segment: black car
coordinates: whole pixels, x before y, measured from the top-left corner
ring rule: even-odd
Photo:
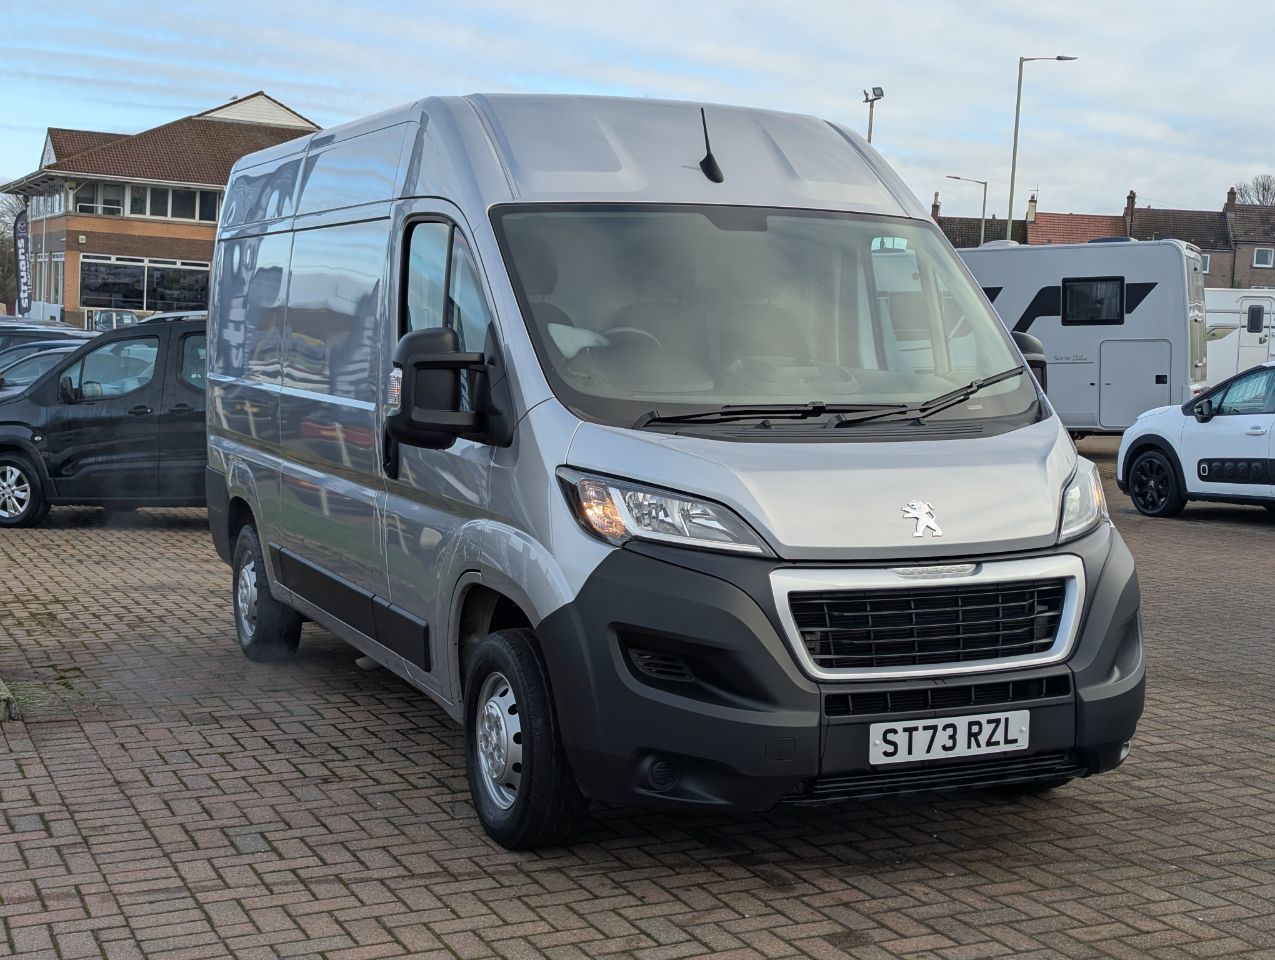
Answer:
[[[85,341],[94,337],[94,333],[76,328],[59,322],[9,321],[0,323],[0,352],[29,342],[59,340]]]
[[[0,353],[0,389],[28,386],[54,366],[61,362],[62,358],[79,349],[79,344],[74,341],[54,341],[41,345],[39,349],[25,350],[21,348],[12,348]]]
[[[29,526],[42,520],[51,505],[84,504],[123,508],[141,506],[199,506],[204,504],[206,327],[202,319],[119,329],[96,337],[25,386],[0,387],[0,527]]]

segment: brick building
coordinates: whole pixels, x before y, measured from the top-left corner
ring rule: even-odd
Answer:
[[[261,91],[219,107],[135,134],[49,128],[38,170],[0,187],[0,191],[26,197],[32,244],[35,316],[54,316],[91,328],[95,311],[110,308],[131,310],[140,315],[157,311],[203,308],[207,304],[208,278],[217,218],[227,177],[234,162],[246,154],[310,133],[317,125]]]

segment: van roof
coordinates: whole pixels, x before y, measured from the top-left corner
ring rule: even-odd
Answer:
[[[297,170],[295,195],[276,204],[274,217],[413,196],[444,196],[484,208],[500,202],[613,202],[731,204],[824,209],[924,218],[928,212],[868,143],[844,126],[810,116],[717,104],[647,99],[564,95],[481,94],[425,99],[248,156],[236,165],[227,199],[234,201],[234,178],[249,175],[258,183],[263,172],[293,164]],[[709,181],[698,165],[704,153],[703,108],[713,151],[725,178],[720,184]],[[346,156],[331,158],[331,176],[320,171],[330,150]],[[271,178],[271,190],[279,190],[278,175]],[[382,167],[379,177],[368,163]]]

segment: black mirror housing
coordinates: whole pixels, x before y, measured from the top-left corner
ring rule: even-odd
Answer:
[[[1212,419],[1215,415],[1212,398],[1206,398],[1195,404],[1193,408],[1193,413],[1198,422],[1202,423],[1206,423]]]
[[[1037,337],[1021,331],[1012,331],[1012,338],[1038,382],[1042,391],[1047,393],[1047,365],[1044,345]]]
[[[450,328],[438,327],[410,332],[400,339],[393,355],[394,377],[401,377],[399,404],[386,417],[386,429],[391,437],[403,444],[430,449],[448,449],[461,436],[481,432],[482,414],[462,409],[462,379],[468,371],[484,367],[484,354],[460,352],[457,333]]]

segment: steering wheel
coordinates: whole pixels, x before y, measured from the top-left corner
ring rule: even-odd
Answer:
[[[609,337],[616,334],[634,335],[649,338],[659,349],[664,349],[662,342],[653,334],[646,330],[634,327],[615,327],[603,332],[603,336]]]

